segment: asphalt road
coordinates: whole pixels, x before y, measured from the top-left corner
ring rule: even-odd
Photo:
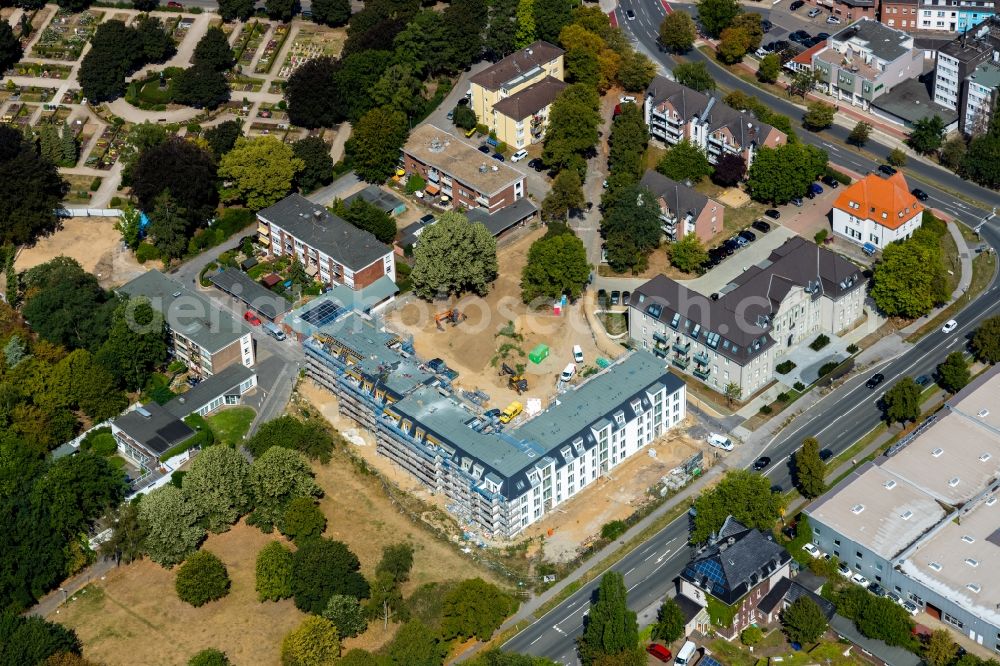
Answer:
[[[762,448],[760,455],[767,454],[774,461],[765,472],[775,485],[788,489],[791,484],[788,460],[806,436],[815,436],[835,454],[842,452],[877,425],[882,417],[876,402],[900,377],[931,374],[948,352],[964,348],[964,342],[980,320],[1000,312],[1000,281],[995,280],[982,295],[955,317],[960,327],[951,334],[932,333],[899,356],[871,370],[885,374],[885,381],[874,391],[864,387],[869,375],[855,378],[827,396]],[[624,574],[629,591],[629,608],[645,615],[639,622],[648,623],[658,601],[675,593],[675,582],[691,553],[688,539],[688,517],[684,514],[626,556],[612,568]],[[502,646],[505,650],[547,657],[567,665],[579,663],[574,642],[582,632],[584,616],[600,581],[596,579]],[[969,226],[975,227],[991,212],[957,201],[929,183],[935,182],[992,206],[1000,204],[999,195],[930,166],[915,162],[905,172],[920,177],[933,205],[944,209]],[[638,16],[634,21],[621,20],[620,25],[654,53],[658,53],[654,37],[665,10],[656,0],[628,4]],[[714,76],[722,85],[752,93],[773,109],[797,120],[803,112],[784,100],[761,91],[710,63]],[[863,173],[878,166],[866,158],[829,142],[825,132],[818,135],[799,130],[802,140],[827,148],[833,162]],[[983,241],[1000,250],[1000,220],[994,219],[982,226]],[[878,155],[886,155],[890,149],[873,141],[866,148]],[[847,129],[833,128],[827,132],[838,139],[846,139]],[[666,55],[658,55],[668,68],[672,63]],[[695,51],[693,57],[708,60]]]

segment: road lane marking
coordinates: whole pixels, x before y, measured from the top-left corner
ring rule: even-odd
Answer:
[[[542,635],[540,635],[533,641],[528,645],[533,645],[541,639],[544,635],[543,633]]]
[[[632,568],[628,570],[625,574],[626,577],[635,571],[635,567]]]

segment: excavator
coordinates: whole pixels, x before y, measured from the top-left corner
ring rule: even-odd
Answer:
[[[435,322],[439,330],[444,330],[445,328],[444,323],[450,323],[456,325],[468,317],[455,308],[435,314]]]
[[[527,379],[522,375],[519,374],[512,368],[505,363],[501,363],[500,376],[509,375],[508,384],[508,388],[517,392],[519,395],[527,391],[529,387]]]

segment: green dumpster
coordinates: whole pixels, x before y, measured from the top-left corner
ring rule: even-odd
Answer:
[[[609,367],[612,362],[602,357],[597,357],[596,362],[597,366],[602,369]]]
[[[544,344],[539,344],[529,352],[528,356],[533,363],[538,364],[548,357],[550,351],[548,346]]]

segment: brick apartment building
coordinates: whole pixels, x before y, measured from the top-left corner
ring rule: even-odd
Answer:
[[[714,235],[722,230],[724,224],[725,206],[709,198],[686,185],[672,180],[655,171],[649,170],[644,175],[640,184],[654,195],[660,210],[661,228],[670,240],[678,240],[689,234],[694,233],[702,243],[708,243]]]

